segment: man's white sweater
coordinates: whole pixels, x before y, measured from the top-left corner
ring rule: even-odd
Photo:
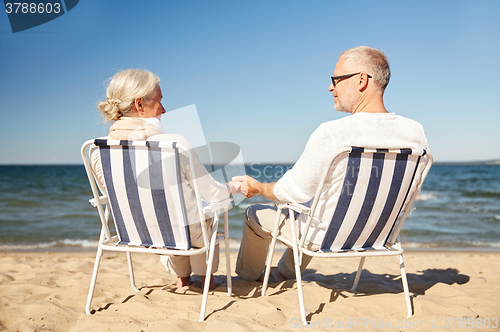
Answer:
[[[296,164],[279,179],[274,188],[274,195],[281,201],[303,203],[310,201],[314,195],[324,170],[334,154],[339,148],[352,146],[370,148],[380,148],[397,149],[401,148],[422,149],[429,151],[427,140],[422,125],[415,121],[392,113],[357,113],[338,120],[322,123],[311,136],[302,154]],[[326,224],[332,217],[342,186],[343,170],[348,159],[342,159],[333,164],[326,181],[327,185],[326,191],[322,193],[315,215],[315,220],[321,220],[320,224],[316,224],[317,230],[316,235],[311,238],[311,242],[318,243],[323,237]]]

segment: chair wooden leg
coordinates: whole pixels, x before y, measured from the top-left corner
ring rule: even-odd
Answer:
[[[94,267],[88,294],[85,310],[87,315],[90,315],[90,308],[91,304],[97,276],[101,257],[103,252],[101,248],[99,247],[97,251]]]
[[[128,265],[129,271],[130,280],[131,284],[132,287],[135,292],[140,292],[140,291],[137,287],[136,288],[134,275],[133,268],[131,254],[130,252],[126,252],[127,256]]]
[[[277,238],[277,234],[279,226],[279,222],[281,211],[280,207],[279,209],[278,207],[276,220],[274,228],[272,235],[272,239],[268,253],[268,256],[266,262],[266,266],[261,294],[263,296],[265,296],[269,280],[270,273],[271,269],[272,260],[274,253]]]
[[[398,259],[401,271],[401,274],[403,286],[405,297],[407,307],[407,311],[408,313],[407,318],[411,317],[413,313],[412,311],[411,302],[409,294],[409,288],[406,274],[405,269],[405,267],[402,255],[398,255]]]
[[[226,264],[227,285],[228,295],[230,298],[232,295],[232,280],[231,276],[230,259],[229,235],[228,222],[228,213],[226,210],[224,213],[224,233]]]
[[[356,289],[358,285],[360,279],[361,271],[362,273],[362,268],[364,263],[365,257],[361,257],[361,258],[356,275],[354,283],[351,289],[351,290],[353,293]]]

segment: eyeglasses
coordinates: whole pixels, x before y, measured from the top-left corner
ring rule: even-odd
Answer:
[[[339,76],[331,77],[333,86],[335,88],[339,81],[342,79],[350,78],[351,77],[362,73],[363,72],[358,72],[356,73],[344,75]],[[368,74],[367,73],[368,78],[372,78],[372,76]]]

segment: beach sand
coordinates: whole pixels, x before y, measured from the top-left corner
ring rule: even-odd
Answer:
[[[93,315],[86,315],[84,309],[95,257],[94,252],[0,252],[0,331],[195,331],[256,331],[301,329],[296,283],[291,280],[271,285],[265,298],[260,295],[261,283],[241,280],[232,273],[234,296],[228,297],[225,283],[209,293],[205,322],[197,322],[202,298],[201,279],[195,276],[193,285],[178,289],[173,288],[174,276],[168,274],[155,255],[133,254],[136,280],[141,293],[135,293],[130,286],[125,254],[104,253],[92,305]],[[303,285],[307,318],[317,330],[402,331],[472,331],[500,330],[500,253],[482,252],[405,252],[404,256],[415,315],[406,320],[406,309],[396,257],[368,258],[365,263],[357,294],[350,292],[358,263],[358,258],[326,259],[313,259],[304,274]],[[220,279],[224,279],[225,261],[221,254],[221,262],[218,274]],[[231,252],[231,262],[233,272],[237,253]]]

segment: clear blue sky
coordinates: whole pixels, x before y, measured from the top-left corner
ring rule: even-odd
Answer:
[[[74,9],[57,19],[34,28],[12,34],[6,12],[0,13],[0,97],[2,101],[0,127],[0,164],[81,163],[79,148],[85,140],[108,134],[95,105],[105,97],[105,81],[119,70],[133,68],[150,70],[161,78],[164,106],[168,111],[195,103],[208,141],[225,141],[239,144],[246,162],[295,162],[300,155],[310,135],[320,123],[347,116],[334,110],[333,98],[327,89],[339,53],[354,46],[365,45],[381,49],[389,56],[393,76],[384,97],[388,110],[416,120],[423,124],[436,161],[481,160],[500,159],[500,107],[498,103],[500,68],[500,1],[284,1],[135,1],[81,0]]]

